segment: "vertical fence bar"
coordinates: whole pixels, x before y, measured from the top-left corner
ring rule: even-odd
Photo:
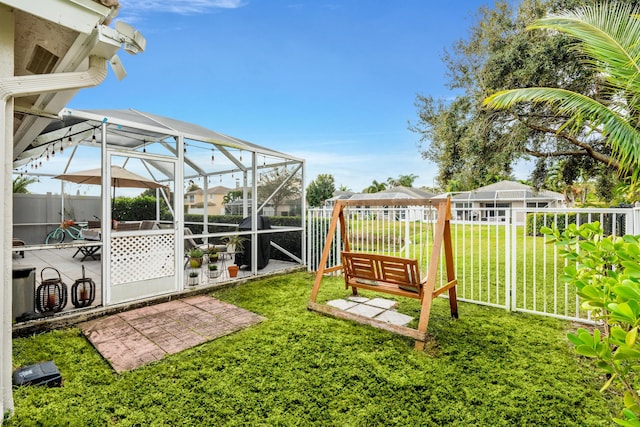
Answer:
[[[509,298],[510,302],[509,306],[509,310],[515,310],[517,307],[516,303],[517,293],[517,267],[518,269],[516,252],[517,248],[517,223],[515,220],[516,213],[514,210],[514,214],[512,219],[511,234],[511,244],[510,248],[511,260],[511,287],[509,290]]]
[[[507,219],[506,217],[505,234],[505,276],[504,299],[505,300],[504,304],[507,310],[511,310],[511,298],[510,300],[512,285],[512,279],[511,275],[512,263],[509,255],[512,253],[511,248],[511,239],[512,229],[514,221],[512,208],[510,208],[506,211]]]
[[[532,251],[533,263],[532,267],[533,275],[532,283],[533,287],[533,296],[532,294],[533,302],[533,311],[537,310],[537,276],[536,272],[537,262],[537,251],[536,236],[537,232],[535,229],[536,219],[536,212],[533,212],[533,230],[531,238],[533,244]],[[528,231],[525,222],[525,228],[524,230],[525,240],[528,235]]]

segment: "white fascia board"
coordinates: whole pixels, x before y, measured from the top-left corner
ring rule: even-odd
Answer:
[[[95,27],[111,15],[111,9],[92,0],[40,0],[36,1],[30,0],[2,0],[1,2],[11,7],[82,33],[88,34],[92,32]]]

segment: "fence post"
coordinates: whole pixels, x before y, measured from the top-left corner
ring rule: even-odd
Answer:
[[[306,257],[305,262],[307,266],[307,271],[311,272],[312,270],[311,266],[313,262],[313,255],[315,246],[314,244],[313,237],[315,233],[313,229],[314,220],[316,216],[313,208],[308,208],[306,218],[306,227],[307,231],[306,235],[307,243],[306,250],[307,254]]]
[[[508,311],[512,311],[512,299],[515,299],[515,285],[516,281],[514,263],[515,265],[515,251],[511,248],[515,248],[515,234],[516,236],[515,222],[513,219],[513,214],[511,206],[506,212],[507,217],[506,219],[507,223],[505,233],[505,307]]]
[[[405,240],[404,238],[405,246],[405,258],[409,258],[410,256],[410,247],[412,242],[411,241],[409,237],[410,235],[410,221],[409,217],[411,213],[408,206],[403,209],[405,210],[404,214],[405,218]]]

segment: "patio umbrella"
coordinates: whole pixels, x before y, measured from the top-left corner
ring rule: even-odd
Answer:
[[[165,186],[158,182],[140,175],[130,172],[124,168],[119,166],[111,166],[111,184],[113,191],[112,201],[116,200],[116,187],[139,188],[160,188]],[[55,176],[53,178],[76,183],[77,184],[93,184],[98,185],[102,184],[102,168],[96,168],[83,171],[66,173],[61,175]]]
[[[118,166],[111,166],[111,186],[116,187],[141,188],[148,188],[153,189],[163,187],[163,185],[148,178],[138,175]],[[102,168],[98,168],[88,170],[69,173],[64,174],[53,177],[53,178],[81,184],[91,184],[100,185],[102,182]]]
[[[111,184],[113,188],[113,194],[112,199],[115,200],[115,187],[140,188],[147,188],[152,189],[165,187],[163,185],[150,179],[131,172],[119,166],[111,166]],[[96,168],[88,170],[69,173],[64,174],[53,177],[54,179],[58,179],[81,184],[91,184],[100,185],[102,182],[102,168]]]

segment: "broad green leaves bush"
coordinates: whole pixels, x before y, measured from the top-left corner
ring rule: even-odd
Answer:
[[[577,292],[582,299],[582,307],[591,311],[594,317],[602,322],[604,332],[594,328],[593,333],[581,328],[575,333],[568,334],[569,340],[574,344],[576,352],[583,356],[595,359],[597,367],[608,376],[608,380],[602,388],[602,392],[611,386],[621,389],[625,408],[622,412],[623,418],[614,420],[619,426],[640,427],[640,402],[638,373],[640,372],[640,344],[638,340],[638,328],[640,324],[640,236],[605,236],[599,222],[578,225],[569,224],[563,232],[543,226],[541,232],[551,238],[551,242],[558,246],[559,252],[569,263],[562,275],[562,280],[576,286]]]

